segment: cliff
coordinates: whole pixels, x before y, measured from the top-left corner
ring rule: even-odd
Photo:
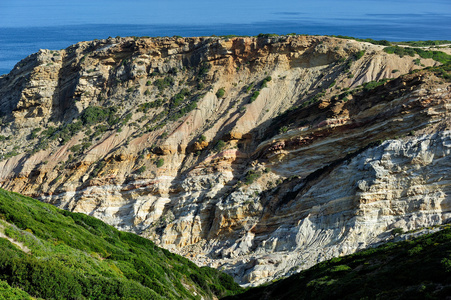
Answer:
[[[230,276],[210,268],[200,268],[188,260],[156,246],[150,241],[130,233],[122,232],[92,217],[60,210],[52,206],[18,194],[0,190],[0,298],[5,299],[192,299],[213,299],[238,293],[241,289]]]
[[[359,299],[363,298],[376,299],[382,298],[395,299],[442,299],[448,297],[451,287],[449,250],[451,249],[449,224],[445,226],[426,231],[434,232],[415,238],[408,234],[410,240],[399,242],[400,237],[395,238],[398,242],[388,243],[377,248],[364,250],[354,254],[322,262],[309,269],[289,277],[264,286],[250,289],[239,295],[223,298],[228,300],[235,299],[243,300],[260,299],[265,300],[274,299]]]
[[[7,75],[0,78],[1,140],[0,187],[32,196],[70,211],[92,215],[120,229],[136,233],[201,265],[209,265],[226,271],[242,284],[256,284],[296,272],[331,257],[350,253],[386,240],[394,228],[412,229],[444,223],[450,218],[450,83],[432,71],[411,71],[440,64],[434,60],[385,53],[382,46],[350,40],[316,36],[262,37],[256,38],[121,38],[83,42],[59,51],[43,50],[23,60]]]

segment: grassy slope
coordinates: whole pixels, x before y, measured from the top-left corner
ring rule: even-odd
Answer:
[[[347,256],[326,261],[300,273],[268,285],[251,289],[243,294],[231,297],[226,299],[358,299],[442,299],[451,294],[451,226],[447,227],[438,233],[425,235],[417,239],[396,243],[389,243],[377,248],[370,249]]]
[[[17,245],[4,238],[0,238],[0,292],[4,289],[10,293],[21,292],[11,287],[20,289],[35,297],[62,299],[118,299],[122,298],[145,299],[183,299],[210,298],[228,295],[238,292],[240,288],[229,276],[210,268],[200,268],[188,260],[157,247],[150,241],[133,234],[122,232],[94,218],[81,214],[64,211],[39,201],[0,189],[0,231],[11,238],[27,247],[32,252],[26,253]]]
[[[12,288],[7,282],[0,280],[0,300],[24,300],[33,299],[29,294],[17,288]]]

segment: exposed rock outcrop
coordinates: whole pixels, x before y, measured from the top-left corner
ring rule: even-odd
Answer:
[[[450,216],[451,160],[450,84],[430,72],[422,71],[398,77],[420,67],[415,58],[386,54],[381,46],[330,37],[289,36],[269,38],[120,38],[80,43],[60,51],[42,50],[19,63],[10,74],[0,78],[0,105],[2,148],[0,152],[0,187],[33,196],[68,210],[90,214],[121,229],[136,232],[202,265],[206,264],[223,269],[234,276],[238,282],[256,284],[292,273],[334,256],[348,254],[388,239],[392,229],[399,227],[408,230],[447,222]],[[431,59],[420,59],[424,66],[438,65]]]

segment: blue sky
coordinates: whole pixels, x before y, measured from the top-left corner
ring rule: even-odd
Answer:
[[[377,0],[317,0],[313,1],[301,0],[282,1],[268,0],[249,1],[241,0],[214,1],[200,0],[196,1],[180,0],[166,0],[162,1],[152,0],[145,1],[135,0],[75,0],[71,1],[57,0],[0,0],[0,27],[26,27],[95,24],[179,24],[202,25],[216,23],[246,24],[273,21],[288,21],[309,20],[322,23],[339,22],[345,23],[360,20],[369,21],[384,18],[390,20],[390,18],[400,21],[406,18],[410,20],[426,16],[430,18],[451,18],[451,0]]]

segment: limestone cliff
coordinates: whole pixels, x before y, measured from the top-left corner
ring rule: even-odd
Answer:
[[[250,38],[121,38],[83,42],[59,51],[42,50],[21,61],[10,74],[0,77],[0,114],[1,120],[0,187],[33,196],[68,210],[90,214],[120,229],[136,232],[177,253],[184,255],[200,265],[210,265],[227,271],[239,282],[257,284],[298,271],[330,257],[350,253],[388,239],[392,229],[400,227],[406,230],[447,222],[451,212],[451,178],[450,83],[431,72],[420,71],[402,75],[419,68],[438,65],[434,60],[385,53],[382,46],[350,40],[311,36],[287,36]]]

